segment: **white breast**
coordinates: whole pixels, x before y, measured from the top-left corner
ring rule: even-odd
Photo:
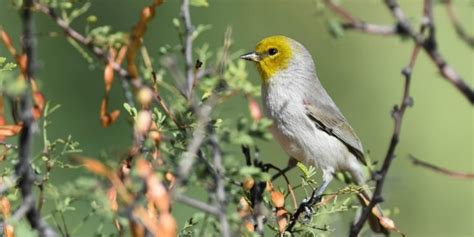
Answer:
[[[319,167],[326,170],[335,170],[344,169],[347,163],[346,160],[350,153],[345,145],[336,138],[317,128],[314,123],[307,116],[303,101],[302,94],[297,92],[304,91],[303,85],[290,80],[296,80],[294,73],[290,74],[283,70],[273,77],[267,85],[262,86],[262,95],[265,112],[268,117],[274,121],[271,130],[274,137],[289,156],[305,163]]]

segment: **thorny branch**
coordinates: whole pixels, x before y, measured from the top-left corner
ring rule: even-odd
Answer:
[[[36,176],[30,164],[31,158],[31,153],[33,142],[33,135],[37,125],[34,119],[32,112],[33,107],[31,95],[31,84],[20,98],[20,119],[23,125],[19,138],[18,148],[19,152],[19,161],[15,168],[16,174],[19,178],[18,186],[23,197],[23,201],[20,207],[15,213],[14,218],[20,219],[25,215],[32,228],[38,231],[38,235],[48,237],[57,235],[54,231],[42,218],[35,206],[35,198],[33,189]],[[35,41],[33,29],[34,27],[34,22],[32,14],[33,0],[25,0],[22,7],[23,39],[23,48],[27,59],[26,66],[26,79],[29,83],[33,78],[35,67]]]
[[[466,173],[455,171],[450,170],[442,167],[437,166],[421,160],[411,155],[409,157],[414,165],[422,167],[430,170],[434,172],[449,176],[450,177],[462,179],[474,179],[474,174],[472,173]]]

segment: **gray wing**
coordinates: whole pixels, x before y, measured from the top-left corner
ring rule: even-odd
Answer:
[[[331,105],[327,104],[321,104],[321,103],[317,105],[305,104],[307,112],[307,116],[313,121],[314,121],[317,127],[331,135],[334,136],[346,145],[351,152],[363,163],[367,165],[364,155],[363,148],[360,140],[357,136],[352,128],[339,110],[335,108],[335,104]]]

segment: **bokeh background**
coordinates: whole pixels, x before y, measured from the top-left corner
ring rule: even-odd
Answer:
[[[340,39],[333,38],[327,30],[327,13],[318,12],[315,0],[209,0],[210,6],[206,8],[192,8],[193,24],[212,24],[212,29],[206,32],[194,43],[197,47],[207,42],[212,48],[220,47],[227,26],[233,27],[234,49],[250,50],[263,37],[276,34],[286,35],[303,43],[312,54],[316,62],[320,80],[357,132],[372,159],[381,161],[386,153],[393,126],[390,112],[394,104],[400,101],[404,79],[399,72],[408,62],[412,48],[411,41],[393,37],[373,36],[355,32],[348,32]],[[462,237],[474,236],[474,182],[450,178],[412,165],[407,156],[411,154],[421,159],[450,169],[474,173],[474,112],[469,102],[441,77],[427,56],[421,53],[413,74],[412,95],[416,104],[406,112],[396,159],[389,173],[384,191],[384,207],[396,207],[399,211],[393,217],[401,230],[411,236],[445,236]],[[131,130],[123,115],[117,123],[107,129],[101,128],[98,117],[99,105],[103,92],[102,69],[92,68],[63,37],[48,37],[47,32],[62,32],[43,15],[37,14],[38,56],[41,66],[38,74],[42,89],[48,100],[55,104],[61,104],[61,109],[51,116],[53,123],[50,128],[50,137],[66,137],[70,133],[79,142],[86,156],[98,157],[102,151],[122,153],[131,141]],[[440,50],[447,60],[464,78],[470,85],[474,87],[474,51],[458,39],[442,5],[436,5],[434,11]],[[99,24],[111,25],[115,31],[129,31],[137,20],[139,11],[150,1],[140,0],[101,0],[92,2],[90,13],[99,16]],[[150,24],[144,41],[152,55],[158,54],[159,47],[167,44],[174,45],[180,43],[171,19],[178,17],[180,1],[168,0],[164,5],[158,8],[156,17]],[[372,0],[344,0],[343,5],[356,15],[369,22],[392,23],[392,17],[380,1]],[[11,7],[9,0],[0,0],[0,23],[18,43],[21,27],[18,13]],[[287,157],[275,142],[259,142],[263,161],[285,166]],[[469,0],[454,1],[455,10],[469,33],[474,33],[474,4]],[[230,118],[249,112],[242,96],[221,108],[220,112]],[[413,22],[419,23],[423,0],[401,0],[400,4]],[[52,174],[53,181],[59,184],[75,178],[79,171],[57,171]],[[112,90],[110,107],[122,109],[123,96],[117,84]],[[174,212],[181,226],[189,216],[190,209],[179,206]],[[335,236],[345,236],[350,218],[341,221]],[[248,65],[249,78],[256,84],[260,83],[255,67]],[[94,223],[90,223],[76,236],[88,236],[95,230]],[[79,212],[66,218],[71,225],[82,217],[80,207]],[[84,17],[72,24],[76,29],[83,30]],[[8,56],[6,49],[0,46],[0,56]],[[291,176],[298,177],[298,171],[292,171]],[[331,187],[335,188],[342,185],[335,183]]]

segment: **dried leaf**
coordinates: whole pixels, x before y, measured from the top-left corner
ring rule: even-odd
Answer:
[[[138,50],[141,46],[141,40],[143,36],[146,31],[148,22],[152,19],[155,13],[155,8],[162,4],[163,0],[155,0],[152,5],[146,7],[142,10],[140,18],[138,22],[135,26],[130,36],[130,41],[127,52],[127,57],[126,55],[128,65],[127,66],[127,70],[131,78],[134,79],[138,77],[138,70],[135,61]]]
[[[271,194],[271,199],[274,207],[279,208],[283,208],[284,206],[285,201],[285,197],[284,197],[283,193],[282,193],[278,191],[272,191]]]
[[[17,135],[21,131],[22,127],[21,125],[0,125],[0,141],[2,137],[8,137]]]

